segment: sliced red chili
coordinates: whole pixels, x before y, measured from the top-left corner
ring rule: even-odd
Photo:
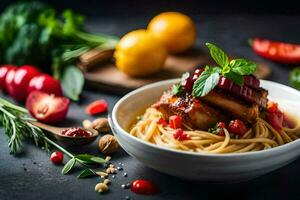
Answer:
[[[105,100],[101,99],[96,101],[95,101],[91,103],[87,106],[85,110],[87,114],[92,115],[96,115],[107,111],[108,107],[108,103]]]
[[[266,58],[280,63],[289,64],[299,64],[300,62],[300,45],[296,44],[286,43],[282,42],[274,41],[258,38],[254,38],[251,43],[252,48],[255,53],[261,56]]]

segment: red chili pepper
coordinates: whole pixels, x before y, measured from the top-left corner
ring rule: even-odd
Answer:
[[[177,141],[189,140],[190,138],[188,134],[184,133],[185,132],[181,129],[177,129],[175,133],[173,135],[174,139],[179,140]]]
[[[251,41],[251,45],[254,52],[259,55],[266,58],[280,63],[289,64],[299,64],[300,62],[300,44],[282,43],[284,42],[273,41],[259,38],[255,38]]]
[[[182,120],[181,116],[177,115],[172,115],[174,116],[170,116],[169,119],[169,126],[174,129],[177,129],[182,128]]]
[[[95,101],[91,103],[87,106],[85,110],[87,114],[92,115],[96,115],[107,111],[108,107],[108,103],[105,100],[101,99],[96,101]]]

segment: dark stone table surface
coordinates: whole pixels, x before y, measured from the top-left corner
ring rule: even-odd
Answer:
[[[29,199],[113,199],[125,199],[126,195],[133,199],[203,199],[273,199],[300,199],[300,191],[299,187],[300,177],[300,159],[287,166],[251,181],[233,184],[208,184],[186,181],[160,173],[146,167],[141,163],[128,155],[122,150],[113,156],[113,163],[124,163],[124,171],[118,173],[116,179],[112,179],[109,193],[102,195],[94,192],[94,187],[99,178],[76,180],[77,169],[71,175],[64,175],[60,173],[62,166],[53,166],[49,160],[49,154],[35,146],[30,142],[25,142],[23,152],[16,156],[9,155],[6,139],[1,129],[0,134],[0,200]],[[268,15],[253,16],[249,15],[199,15],[193,17],[197,24],[198,32],[197,45],[204,47],[204,42],[209,41],[219,45],[232,55],[240,55],[255,60],[263,60],[251,51],[247,43],[248,38],[258,36],[291,42],[300,43],[300,17],[292,16]],[[119,36],[133,29],[146,27],[147,22],[152,16],[145,17],[117,18],[87,18],[87,29],[93,31],[114,34]],[[100,91],[85,90],[80,104],[72,103],[66,124],[73,125],[79,124],[83,119],[91,118],[84,113],[84,107],[93,100],[104,98],[109,102],[109,112],[120,97]],[[121,184],[127,183],[132,180],[141,178],[151,180],[159,185],[161,192],[154,196],[139,196],[121,188]],[[269,79],[288,85],[288,72],[293,68],[289,66],[282,66],[265,60],[271,67],[273,72]],[[96,142],[85,148],[72,149],[73,152],[87,152],[101,155],[96,149]],[[128,172],[128,177],[123,177],[122,172]],[[185,166],[189,168],[194,166]]]

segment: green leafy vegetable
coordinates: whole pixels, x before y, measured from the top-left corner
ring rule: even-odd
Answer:
[[[96,174],[93,170],[89,169],[85,169],[84,171],[83,169],[77,177],[79,179],[88,177],[93,176],[97,175]]]
[[[173,85],[171,91],[172,89],[172,94],[175,95],[181,95],[183,93],[183,89],[182,85],[178,84],[175,84]]]
[[[219,73],[215,72],[212,70],[205,70],[198,78],[194,84],[193,89],[193,95],[196,97],[200,97],[204,96],[210,92],[218,83],[219,79],[220,78]]]
[[[61,17],[57,15],[56,11],[48,5],[41,2],[32,1],[28,2],[18,2],[11,5],[4,11],[0,17],[0,63],[9,63],[19,65],[28,64],[32,64],[37,66],[48,72],[52,70],[54,77],[60,80],[63,78],[65,82],[78,82],[70,93],[68,86],[63,87],[65,95],[74,100],[78,100],[78,97],[82,90],[83,81],[82,76],[77,75],[74,77],[66,75],[67,71],[65,68],[76,63],[78,57],[87,51],[93,48],[110,49],[114,48],[119,39],[118,38],[102,34],[96,34],[89,33],[84,30],[84,17],[75,13],[69,9],[64,11]],[[83,73],[77,69],[76,74]],[[73,79],[78,77],[79,80]],[[66,81],[67,78],[71,80]]]
[[[253,74],[256,70],[256,64],[248,60],[244,59],[233,59],[235,60],[231,60],[230,63],[231,71],[239,75],[248,75]]]
[[[83,75],[79,69],[76,67],[71,65],[67,67],[66,68],[63,74],[63,76],[61,82],[64,93],[64,94],[70,98],[75,101],[79,100],[79,96],[81,93],[84,83],[84,79]]]
[[[235,83],[241,86],[244,84],[244,80],[243,76],[240,75],[233,72],[228,72],[230,73],[226,73],[224,76],[229,79],[232,80],[234,80]]]
[[[209,49],[211,57],[214,59],[217,64],[223,68],[227,67],[229,63],[229,61],[228,57],[224,51],[215,45],[210,43],[206,43],[206,45]]]
[[[77,159],[73,158],[71,159],[67,162],[62,170],[62,174],[67,174],[70,170],[71,172],[71,170],[74,166],[76,162],[76,160]]]
[[[45,134],[37,127],[28,122],[28,120],[35,120],[28,117],[28,111],[25,109],[9,102],[4,99],[0,98],[0,124],[4,129],[5,134],[8,138],[8,145],[12,154],[16,154],[22,147],[22,142],[24,138],[32,138],[36,144],[36,145],[41,144],[48,150],[48,143],[44,140]]]
[[[300,90],[300,67],[296,67],[298,68],[294,68],[290,73],[289,78],[290,85],[295,88],[299,90]]]

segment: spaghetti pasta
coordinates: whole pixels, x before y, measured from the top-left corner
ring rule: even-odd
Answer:
[[[163,114],[156,109],[152,107],[147,109],[141,119],[134,125],[130,131],[130,134],[146,141],[165,147],[187,151],[195,152],[218,153],[240,153],[252,151],[258,151],[276,147],[290,142],[299,138],[300,134],[300,124],[298,123],[292,128],[284,127],[280,132],[276,130],[267,122],[263,119],[259,117],[253,125],[244,135],[239,138],[232,138],[230,133],[225,129],[225,136],[217,135],[206,131],[194,130],[184,124],[185,128],[184,133],[189,136],[189,140],[176,140],[173,136],[176,130],[164,125],[157,123],[159,119],[164,118]]]

